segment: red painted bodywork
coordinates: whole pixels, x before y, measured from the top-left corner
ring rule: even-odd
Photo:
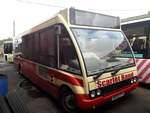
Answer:
[[[46,80],[41,78],[37,73],[38,69],[38,64],[35,63],[31,61],[20,58],[14,58],[14,62],[21,65],[21,70],[20,68],[21,73],[35,84],[40,87],[49,94],[53,96],[53,97],[57,99],[58,98],[60,93],[59,94],[59,90],[60,86],[58,86],[50,82],[50,80]],[[83,87],[83,80],[69,76],[69,75],[61,73],[57,71],[51,69],[47,69],[47,76],[49,76],[54,75],[52,76],[63,81],[71,84],[76,86],[80,86]]]
[[[78,107],[83,110],[87,110],[92,109],[101,105],[107,102],[112,101],[112,97],[118,94],[125,92],[125,93],[131,91],[137,87],[138,85],[137,81],[136,83],[133,84],[129,86],[127,86],[112,92],[104,96],[101,96],[93,99],[89,99],[88,95],[78,95],[80,94],[76,95],[76,99]]]
[[[55,98],[58,99],[60,93],[59,92],[60,86],[56,86],[56,85],[47,80],[41,79],[41,76],[40,78],[38,74],[37,76],[37,64],[28,60],[27,60],[20,58],[14,58],[14,62],[21,65],[21,73],[29,79],[34,83],[40,87]],[[81,94],[75,94],[77,104],[80,109],[85,110],[91,109],[105,103],[109,101],[111,101],[112,97],[113,96],[123,92],[128,92],[134,89],[138,86],[138,83],[135,83],[129,86],[126,86],[122,88],[112,92],[103,97],[98,97],[93,99],[89,99],[89,95]],[[56,78],[71,84],[74,85],[84,87],[83,80],[78,79],[65,74],[63,74],[54,70],[48,69],[47,74],[50,75],[52,74]]]

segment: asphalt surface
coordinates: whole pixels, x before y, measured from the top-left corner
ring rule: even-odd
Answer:
[[[62,113],[62,112],[59,107],[57,102],[51,97],[41,90],[35,86],[29,81],[27,80],[23,77],[17,74],[14,64],[4,62],[3,60],[0,60],[0,73],[5,74],[8,76],[9,88],[9,92],[13,92],[12,91],[17,89],[20,93],[21,91],[21,97],[27,107],[31,112],[32,113]],[[138,88],[127,95],[117,100],[103,105],[93,110],[87,111],[80,111],[80,113],[150,113],[150,85],[140,84],[140,85]]]

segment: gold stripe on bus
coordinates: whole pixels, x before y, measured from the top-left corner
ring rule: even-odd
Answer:
[[[119,29],[115,29],[109,28],[105,28],[92,26],[86,26],[78,25],[74,25],[70,24],[69,27],[75,28],[79,28],[79,27],[83,29],[94,29],[103,30],[116,31],[122,31]]]
[[[57,72],[67,75],[71,77],[77,78],[81,80],[83,80],[83,79],[82,75],[78,75],[67,72],[65,72],[65,71],[54,68],[49,67],[41,64],[37,64],[48,69],[50,69]],[[37,69],[38,71],[38,68]]]
[[[45,65],[40,64],[36,62],[34,62],[30,60],[22,58],[19,58],[27,61],[28,61],[28,62],[36,64],[36,73],[38,73],[39,69],[38,67],[41,66],[51,70],[53,70],[57,72],[59,72],[66,75],[76,78],[81,79],[79,80],[83,80],[83,77],[80,75],[78,75],[67,72],[57,69],[49,67]]]
[[[56,82],[55,82],[57,86],[60,86],[65,85],[69,87],[75,94],[85,94],[84,87],[73,85],[67,82],[63,81],[59,79],[56,79]]]

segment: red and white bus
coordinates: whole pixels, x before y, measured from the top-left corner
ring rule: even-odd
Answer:
[[[29,79],[34,83],[40,87],[49,94],[55,98],[60,100],[61,105],[65,111],[73,111],[77,109],[88,110],[99,106],[105,103],[110,101],[114,101],[119,98],[123,96],[128,92],[134,90],[138,86],[137,77],[137,73],[134,56],[131,48],[127,39],[120,29],[120,19],[117,17],[100,14],[97,13],[79,10],[72,8],[68,9],[65,9],[59,12],[56,16],[42,23],[23,33],[20,37],[22,40],[21,46],[21,50],[20,54],[15,56],[14,60],[19,68],[19,72]],[[130,54],[132,58],[121,57],[126,53]]]
[[[137,65],[138,73],[139,82],[147,84],[150,84],[150,17],[149,19],[150,14],[146,14],[145,16],[138,16],[133,18],[124,19],[124,22],[122,24],[122,28],[130,42],[135,56]]]

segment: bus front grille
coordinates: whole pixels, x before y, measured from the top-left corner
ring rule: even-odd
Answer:
[[[102,88],[101,87],[102,94],[100,95],[104,96],[116,90],[120,89],[124,87],[132,84],[131,81],[133,78],[131,78],[126,80],[110,85]],[[134,76],[134,78],[135,78],[135,77]],[[136,78],[137,80],[137,77]]]

